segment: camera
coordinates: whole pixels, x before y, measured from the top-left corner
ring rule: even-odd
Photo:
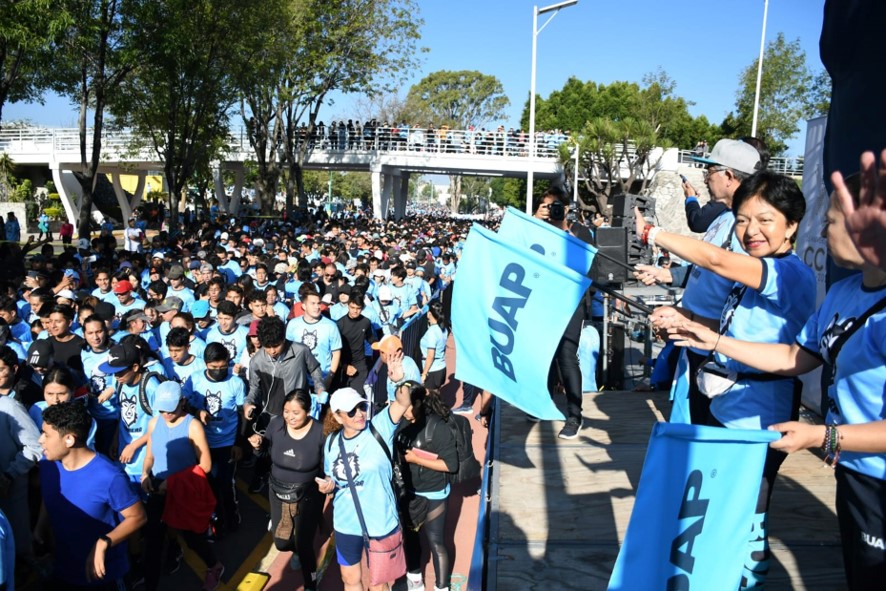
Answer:
[[[564,221],[566,213],[564,204],[559,201],[553,201],[548,206],[548,215],[551,220],[556,221]]]

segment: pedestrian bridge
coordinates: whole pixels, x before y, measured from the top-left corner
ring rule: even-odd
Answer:
[[[535,157],[530,158],[527,136],[521,132],[376,127],[369,130],[322,133],[301,137],[308,145],[304,168],[311,170],[361,171],[371,173],[374,216],[386,217],[392,209],[396,218],[405,215],[408,183],[411,174],[451,174],[485,176],[524,177],[532,167],[535,176],[550,179],[563,179],[563,168],[559,160],[558,145],[567,139],[565,135],[541,132],[536,136]],[[6,153],[18,165],[45,166],[49,168],[69,221],[75,221],[79,215],[79,185],[72,173],[80,168],[79,131],[72,128],[18,128],[0,130],[0,152]],[[98,170],[112,182],[122,214],[125,219],[140,202],[144,194],[146,175],[163,170],[163,163],[146,138],[124,130],[105,132],[102,141],[102,161]],[[255,160],[255,153],[243,128],[229,134],[223,156],[214,164],[215,190],[221,209],[235,213],[239,210],[244,174],[243,162]],[[220,172],[227,169],[234,170],[236,182],[229,202]],[[122,190],[120,175],[138,176],[137,188],[131,198]],[[87,131],[87,154],[91,151],[92,133]]]

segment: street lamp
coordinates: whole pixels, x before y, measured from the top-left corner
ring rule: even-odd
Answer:
[[[764,54],[768,8],[769,0],[764,0],[764,10],[762,30],[756,82],[755,95],[753,111],[751,137],[757,137],[757,126],[762,73],[762,69]]]
[[[569,0],[538,9],[538,5],[533,7],[532,55],[531,60],[530,112],[529,117],[529,147],[527,181],[526,213],[532,215],[532,200],[534,177],[535,141],[535,106],[536,82],[537,36],[557,14],[560,9],[577,4],[578,0]],[[552,14],[542,26],[538,29],[538,15],[551,12]]]

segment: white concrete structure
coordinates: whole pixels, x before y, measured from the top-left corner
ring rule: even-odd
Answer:
[[[334,148],[327,141],[317,140],[315,148],[309,151],[303,168],[318,170],[367,171],[372,173],[373,212],[376,217],[387,217],[392,207],[395,218],[405,215],[408,183],[411,174],[466,174],[484,176],[522,177],[526,175],[528,160],[522,144],[516,144],[514,138],[487,132],[486,139],[474,141],[480,132],[448,130],[449,140],[416,144],[411,134],[408,140],[394,141],[396,135],[389,130],[387,138],[378,132],[373,139],[360,138],[346,149]],[[49,166],[68,219],[74,223],[79,215],[79,185],[72,173],[80,168],[79,135],[76,129],[23,128],[0,130],[0,151],[7,153],[16,164]],[[141,202],[145,188],[145,179],[149,171],[162,170],[163,164],[144,140],[127,131],[106,133],[103,139],[103,159],[98,171],[111,179],[124,219]],[[230,134],[226,156],[215,165],[215,192],[221,209],[234,213],[238,211],[244,175],[243,163],[255,157],[243,130]],[[538,147],[533,166],[536,177],[563,180],[563,169],[558,160],[556,145],[549,141]],[[129,200],[121,187],[119,177],[124,174],[140,177],[134,196]],[[221,173],[225,169],[234,169],[236,182],[230,204],[225,193]]]

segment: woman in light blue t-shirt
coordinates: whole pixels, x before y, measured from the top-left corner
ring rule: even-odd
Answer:
[[[353,388],[340,388],[331,395],[324,430],[330,432],[324,446],[324,467],[325,479],[317,479],[319,492],[333,495],[333,522],[337,559],[345,589],[361,588],[363,578],[364,532],[372,539],[394,541],[400,533],[398,507],[391,484],[394,437],[397,426],[411,404],[411,390],[418,384],[408,381],[397,388],[395,398],[370,420],[368,414],[370,402]],[[400,360],[393,356],[389,361],[389,369]],[[384,584],[370,587],[374,591],[388,588]],[[360,505],[361,520],[355,501],[352,486]],[[402,571],[396,578],[405,574],[405,563]]]
[[[760,343],[790,343],[815,309],[816,277],[791,248],[806,207],[804,197],[793,178],[769,171],[760,171],[744,180],[734,194],[732,206],[736,221],[733,230],[738,243],[748,256],[691,238],[670,233],[648,226],[641,227],[643,217],[638,215],[638,237],[666,250],[699,267],[706,269],[734,282],[719,318],[704,319],[684,309],[667,307],[652,314],[653,325],[663,330],[690,321],[700,322],[723,336]],[[696,375],[688,376],[699,384],[699,390],[711,399],[709,410],[700,422],[710,426],[743,429],[764,429],[772,424],[798,418],[801,384],[795,378],[764,372],[714,351],[707,358]],[[777,471],[786,457],[784,452],[771,449],[767,453],[752,529],[749,533],[742,588],[764,583],[769,567],[767,528],[768,507]],[[705,380],[705,366],[730,374],[716,387]],[[707,183],[719,182],[720,170],[712,166]]]
[[[723,337],[695,323],[690,323],[673,330],[679,345],[717,350],[760,370],[791,376],[804,374],[824,364],[830,376],[824,405],[825,425],[791,421],[770,425],[769,429],[781,432],[784,436],[770,446],[790,453],[807,448],[820,448],[827,454],[824,460],[836,469],[836,506],[847,582],[850,589],[880,589],[886,574],[886,558],[880,541],[886,538],[886,516],[881,509],[882,499],[886,497],[886,413],[883,402],[886,379],[886,311],[879,307],[886,299],[886,272],[865,260],[850,238],[840,202],[832,196],[826,224],[828,252],[839,267],[861,270],[832,285],[817,312],[812,315],[791,344],[766,345]],[[845,180],[835,172],[834,184],[847,202],[851,202],[865,186],[862,202],[866,203],[877,185],[875,167],[871,167],[864,182],[857,177]],[[886,193],[886,186],[881,186],[880,193]]]
[[[429,304],[427,316],[428,328],[420,340],[420,347],[423,359],[421,379],[426,388],[439,390],[443,385],[446,379],[446,363],[445,359],[446,345],[449,333],[448,320],[445,315],[442,303],[438,300],[434,300]]]

